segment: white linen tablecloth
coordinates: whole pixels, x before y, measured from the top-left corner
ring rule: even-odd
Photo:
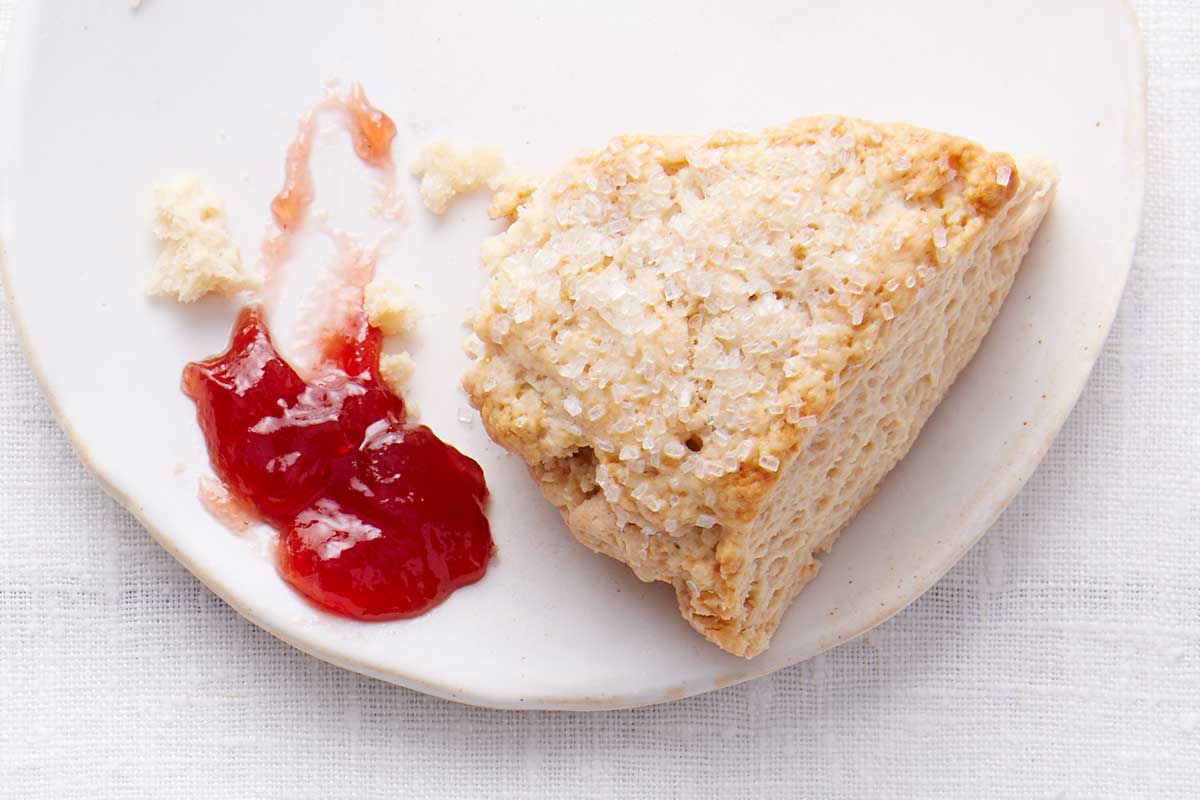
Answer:
[[[606,713],[512,713],[458,706],[336,669],[297,652],[244,621],[177,564],[89,477],[55,423],[25,361],[6,311],[0,317],[0,798],[333,797],[694,797],[1200,798],[1200,231],[1200,4],[1195,0],[1146,0],[1138,4],[1149,56],[1149,180],[1138,257],[1116,322],[1084,395],[1039,471],[981,544],[915,605],[867,636],[799,666],[739,687],[649,709]],[[0,0],[0,42],[9,25],[8,0]]]

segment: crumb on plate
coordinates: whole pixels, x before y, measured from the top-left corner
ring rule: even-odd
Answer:
[[[247,268],[226,226],[224,205],[220,197],[205,187],[193,176],[181,176],[168,183],[155,187],[155,234],[164,246],[146,286],[146,292],[152,295],[170,296],[184,303],[190,303],[210,293],[229,296],[245,290],[258,289],[262,284],[262,277]]]
[[[414,362],[410,355],[405,351],[392,354],[383,354],[380,358],[380,373],[384,381],[393,392],[399,395],[406,389],[411,379],[414,369]]]
[[[372,281],[364,288],[364,305],[370,324],[389,336],[410,333],[419,317],[419,311],[410,301],[399,284],[394,281],[380,278]]]
[[[485,187],[493,191],[502,190],[513,176],[506,159],[500,152],[492,148],[459,146],[447,141],[437,141],[426,147],[411,166],[411,173],[421,179],[420,190],[423,201],[430,211],[439,215],[445,213],[451,201],[460,194]]]

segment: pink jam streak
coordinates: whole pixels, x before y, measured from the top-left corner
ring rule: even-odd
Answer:
[[[396,132],[395,124],[389,117],[370,103],[359,83],[355,82],[344,93],[334,85],[328,86],[324,98],[302,117],[295,137],[286,151],[284,185],[271,202],[273,224],[268,230],[262,246],[262,257],[267,292],[276,285],[278,272],[291,253],[291,234],[298,230],[307,218],[315,196],[310,159],[320,113],[336,113],[341,116],[356,154],[367,165],[376,168],[379,178],[373,210],[381,219],[393,222],[404,222],[406,211],[402,196],[398,191],[391,148]]]
[[[261,521],[254,510],[233,496],[221,480],[213,476],[200,476],[198,494],[202,504],[208,512],[225,526],[236,533],[243,533]]]

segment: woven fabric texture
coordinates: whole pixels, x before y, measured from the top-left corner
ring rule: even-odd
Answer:
[[[1194,0],[1145,0],[1138,5],[1149,58],[1149,176],[1143,226],[1133,272],[1110,337],[1081,400],[1041,467],[985,539],[918,603],[868,635],[809,662],[742,686],[648,709],[607,713],[513,713],[466,708],[352,674],[309,658],[245,622],[180,567],[90,478],[57,426],[28,368],[7,311],[0,310],[0,738],[0,798],[513,797],[1195,798],[1200,795],[1200,368],[1200,8]],[[10,21],[9,3],[0,0],[0,41]]]

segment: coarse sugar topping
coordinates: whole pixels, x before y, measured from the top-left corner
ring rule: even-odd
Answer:
[[[863,362],[883,329],[910,305],[920,286],[937,279],[939,265],[971,245],[980,225],[969,191],[977,171],[994,191],[998,172],[1013,168],[1007,156],[990,154],[960,139],[910,128],[823,116],[755,134],[720,133],[710,137],[624,137],[548,176],[522,204],[510,229],[485,243],[482,256],[490,277],[468,350],[477,359],[464,383],[494,437],[535,466],[584,454],[595,460],[595,486],[624,518],[650,530],[731,523],[748,515]]]

